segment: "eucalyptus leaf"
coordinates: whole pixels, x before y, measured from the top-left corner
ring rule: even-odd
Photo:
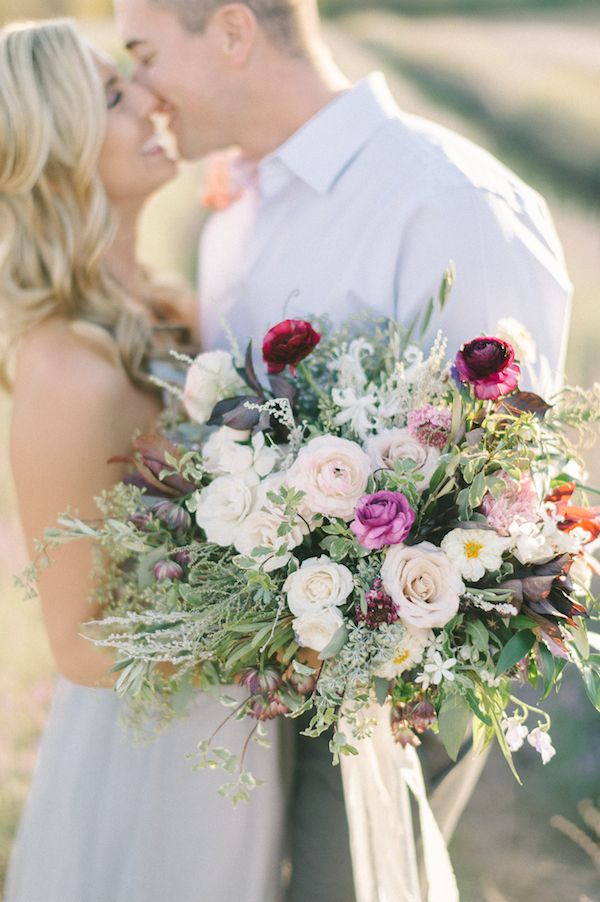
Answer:
[[[335,656],[347,642],[348,636],[348,629],[344,623],[336,632],[331,640],[323,650],[319,653],[318,658],[323,661]]]
[[[483,473],[479,471],[473,480],[470,488],[468,497],[470,506],[473,508],[479,507],[483,500],[486,490],[486,480]]]
[[[488,648],[490,636],[488,631],[484,624],[480,621],[474,620],[467,624],[466,629],[472,640],[476,648],[481,651],[484,651]]]
[[[534,633],[529,630],[521,630],[511,638],[502,650],[496,668],[496,676],[503,674],[515,665],[519,661],[526,656],[533,646],[536,639]]]
[[[456,761],[471,718],[471,710],[465,698],[461,695],[455,693],[446,697],[438,715],[438,722],[440,737],[451,760]]]
[[[381,677],[374,677],[374,684],[375,694],[379,705],[384,705],[389,692],[389,681]]]
[[[581,674],[583,678],[585,690],[588,697],[596,709],[600,711],[600,674],[596,668],[592,666],[587,665],[582,668]]]
[[[543,699],[547,698],[554,684],[556,672],[555,661],[554,657],[546,645],[542,641],[539,644],[539,654],[541,663],[542,673],[544,681],[544,688]]]

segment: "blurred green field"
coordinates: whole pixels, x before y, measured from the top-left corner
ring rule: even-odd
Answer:
[[[547,196],[563,243],[575,293],[568,363],[568,379],[586,384],[600,379],[600,191],[600,115],[598,93],[600,62],[600,11],[597,6],[563,3],[563,12],[523,10],[532,4],[515,2],[517,13],[498,17],[431,16],[426,19],[378,11],[340,16],[326,26],[335,57],[350,77],[359,78],[374,68],[383,68],[402,108],[437,120],[469,136],[498,155]],[[562,700],[554,705],[556,758],[544,769],[529,748],[518,754],[526,787],[518,788],[501,759],[494,756],[451,846],[465,902],[599,902],[598,875],[590,855],[550,826],[550,816],[557,813],[580,825],[592,841],[599,839],[577,814],[577,801],[599,791],[597,753],[600,731],[577,683],[569,680]],[[0,882],[35,758],[36,742],[46,714],[54,674],[35,602],[24,602],[10,581],[22,564],[5,440],[0,445],[0,699]],[[202,216],[196,200],[203,166],[185,166],[179,178],[150,204],[140,238],[140,256],[150,264],[194,278],[195,249]],[[74,10],[69,0],[0,0],[0,18],[66,12]],[[114,53],[119,51],[119,44],[109,21],[91,21],[84,26],[92,39]],[[83,0],[77,7],[90,14],[106,11],[105,0]],[[0,398],[0,435],[6,437],[10,402]],[[600,485],[598,449],[587,457],[593,480]],[[431,0],[446,11],[457,8],[458,0]],[[365,3],[344,2],[344,10],[364,9]],[[478,7],[501,5],[499,0]]]

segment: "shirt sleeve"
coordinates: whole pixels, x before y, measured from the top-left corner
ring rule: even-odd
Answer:
[[[511,202],[497,194],[473,187],[449,190],[429,199],[410,219],[401,243],[396,274],[395,313],[403,322],[409,322],[425,309],[430,297],[436,297],[445,270],[452,262],[456,275],[454,285],[442,314],[436,313],[424,338],[429,345],[440,327],[448,338],[448,356],[453,357],[461,344],[483,333],[494,334],[499,318],[513,318],[522,324],[534,339],[537,351],[537,362],[523,370],[522,386],[546,393],[559,384],[566,352],[572,286],[566,271],[561,247],[545,203],[535,191],[526,199],[516,198]]]

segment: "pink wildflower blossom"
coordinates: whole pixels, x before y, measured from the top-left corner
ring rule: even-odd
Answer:
[[[497,500],[489,494],[485,496],[481,505],[481,509],[487,519],[490,526],[502,535],[508,535],[511,523],[515,521],[522,522],[536,522],[540,519],[539,510],[539,502],[533,481],[527,474],[523,474],[518,482],[510,477],[503,471],[498,474],[506,483],[506,488]]]
[[[410,434],[422,444],[428,446],[440,448],[444,448],[450,432],[452,420],[452,415],[449,410],[437,408],[429,403],[408,413],[407,424]]]

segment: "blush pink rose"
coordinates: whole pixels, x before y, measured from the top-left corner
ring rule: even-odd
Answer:
[[[319,514],[330,517],[338,517],[347,521],[353,518],[357,502],[365,492],[371,471],[371,464],[368,455],[354,442],[331,435],[324,435],[311,440],[301,449],[296,460],[287,474],[287,483],[305,492],[303,503],[313,514]]]

